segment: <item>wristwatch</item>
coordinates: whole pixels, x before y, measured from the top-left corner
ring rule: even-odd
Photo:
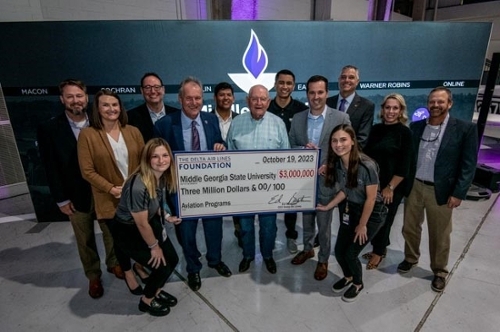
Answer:
[[[394,189],[394,185],[393,187],[390,183],[386,186],[392,191],[394,191],[395,187]]]

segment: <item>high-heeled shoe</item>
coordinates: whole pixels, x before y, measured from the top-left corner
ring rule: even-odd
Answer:
[[[137,263],[134,263],[132,267],[133,270],[135,274],[139,277],[141,281],[145,284],[149,281],[149,274],[148,276],[143,278],[139,273],[139,269],[137,267]],[[143,272],[146,273],[144,270],[143,268]]]
[[[139,286],[134,289],[131,289],[128,283],[126,278],[124,279],[126,284],[126,285],[130,292],[134,295],[142,295],[143,293],[143,289],[141,285],[137,285]]]
[[[384,255],[378,257],[380,257],[380,259],[377,264],[376,264],[369,262],[367,263],[366,268],[368,270],[377,269],[380,264],[384,258],[386,256]],[[370,259],[370,261],[373,256],[374,255],[372,255]]]

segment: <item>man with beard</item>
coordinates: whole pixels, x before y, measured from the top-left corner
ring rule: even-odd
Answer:
[[[154,137],[154,125],[157,120],[168,114],[173,113],[179,109],[164,104],[165,88],[161,79],[157,73],[150,72],[143,75],[141,79],[141,93],[144,97],[145,103],[127,112],[128,120],[128,124],[138,128],[142,135],[145,143],[149,140]]]
[[[66,110],[61,114],[40,125],[38,129],[37,139],[41,157],[46,173],[51,194],[62,212],[69,217],[74,232],[80,258],[86,275],[89,280],[89,295],[93,298],[100,298],[103,294],[103,288],[101,282],[100,260],[97,248],[94,230],[94,218],[92,197],[89,183],[82,178],[78,162],[77,151],[77,139],[81,129],[89,126],[89,120],[86,111],[88,103],[88,97],[85,84],[81,81],[73,79],[67,79],[59,84],[61,102]],[[124,275],[118,263],[114,253],[112,237],[108,228],[105,223],[99,223],[102,233],[106,255],[106,263],[108,272],[113,273],[118,278],[123,279]]]
[[[428,99],[429,118],[411,123],[410,128],[412,132],[412,143],[416,152],[416,164],[411,165],[409,180],[415,178],[412,189],[405,202],[403,230],[403,234],[405,241],[405,260],[398,265],[398,272],[407,273],[417,264],[420,256],[419,248],[421,240],[422,225],[424,220],[424,211],[427,218],[431,267],[434,277],[430,287],[437,292],[442,292],[446,285],[446,280],[448,273],[447,266],[450,248],[452,225],[452,211],[459,206],[466,195],[475,174],[477,159],[477,126],[473,123],[460,120],[450,116],[449,112],[453,104],[451,91],[444,87],[437,87],[430,92]]]
[[[283,69],[278,72],[275,77],[275,84],[276,96],[270,103],[268,111],[276,115],[282,119],[286,126],[287,132],[290,132],[292,118],[298,113],[307,109],[308,107],[303,103],[292,98],[291,95],[295,88],[295,76],[293,72],[287,69]],[[284,219],[286,228],[287,248],[290,253],[294,254],[298,252],[297,241],[298,233],[295,228],[296,228],[297,213],[284,213]]]
[[[360,96],[355,92],[359,82],[359,70],[354,66],[348,65],[343,67],[338,79],[339,94],[331,97],[327,99],[327,105],[342,112],[346,112],[349,116],[352,126],[356,133],[356,137],[361,148],[365,146],[370,132],[373,121],[375,108],[374,103]]]

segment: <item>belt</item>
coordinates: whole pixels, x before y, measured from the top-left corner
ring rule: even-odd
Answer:
[[[434,186],[434,182],[427,181],[416,178],[415,178],[416,180],[426,185],[430,186]]]

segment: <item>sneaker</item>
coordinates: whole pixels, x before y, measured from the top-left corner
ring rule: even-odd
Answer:
[[[287,248],[290,253],[293,254],[297,253],[298,251],[297,243],[295,239],[287,238]]]
[[[344,289],[352,284],[352,280],[349,280],[345,278],[343,278],[338,281],[332,286],[332,291],[335,293],[339,293],[343,291]]]
[[[413,267],[417,265],[417,263],[411,263],[405,260],[399,264],[397,268],[398,272],[402,273],[406,273],[410,271]]]
[[[348,302],[352,302],[356,300],[363,289],[364,287],[362,284],[359,288],[359,290],[354,284],[343,294],[342,299],[343,301]]]
[[[444,289],[446,285],[446,281],[445,277],[438,276],[434,276],[434,278],[431,284],[431,289],[436,292],[442,292]]]

